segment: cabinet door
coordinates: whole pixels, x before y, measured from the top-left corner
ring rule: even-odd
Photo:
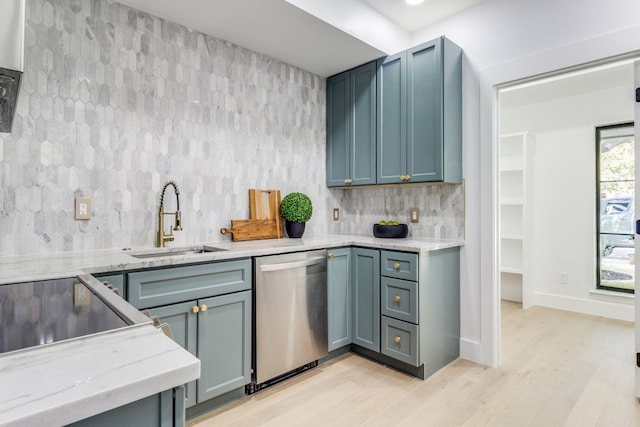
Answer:
[[[354,248],[352,252],[353,262],[352,266],[353,306],[353,343],[376,352],[380,352],[380,255],[378,250],[359,248]]]
[[[376,183],[376,63],[372,62],[350,71],[350,98],[352,107],[351,112],[351,151],[350,155],[351,185],[367,185]]]
[[[346,181],[350,176],[350,149],[351,145],[350,136],[351,131],[350,116],[350,74],[348,71],[331,77],[327,80],[327,105],[326,109],[327,129],[327,187],[340,186],[344,186]]]
[[[163,323],[167,323],[170,327],[175,341],[181,346],[197,357],[199,357],[197,353],[197,325],[198,315],[193,312],[193,308],[198,306],[196,301],[189,301],[191,302],[180,303],[167,306],[150,309],[151,315],[157,315]],[[185,385],[185,398],[186,408],[196,404],[196,382],[195,380]]]
[[[329,187],[336,186],[376,184],[376,63],[372,62],[349,71],[330,77],[327,81],[327,183]]]
[[[198,382],[198,399],[199,403],[246,385],[250,382],[251,356],[251,320],[252,306],[251,291],[245,291],[237,293],[199,300],[200,310],[198,317],[198,356],[201,361],[201,376]]]
[[[328,350],[331,351],[342,347],[348,345],[352,342],[351,333],[351,302],[352,298],[351,281],[351,248],[328,249],[327,277],[328,309]]]
[[[407,173],[410,177],[410,182],[443,181],[443,97],[442,38],[413,48],[407,51],[407,139]]]
[[[378,61],[377,88],[377,184],[402,183],[400,176],[406,174],[407,143],[406,108],[406,51]]]

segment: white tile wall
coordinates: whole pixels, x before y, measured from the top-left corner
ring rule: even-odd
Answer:
[[[221,227],[230,225],[230,219],[248,219],[248,188],[304,191],[314,201],[314,216],[307,226],[307,233],[342,232],[371,233],[366,223],[379,220],[380,212],[401,215],[405,206],[422,208],[430,217],[419,227],[412,227],[412,235],[432,237],[459,237],[463,235],[464,194],[461,186],[438,186],[357,190],[328,190],[325,185],[325,81],[320,77],[276,60],[108,0],[28,0],[27,7],[25,70],[12,134],[0,134],[0,256],[36,253],[144,246],[154,245],[160,189],[171,178],[180,186],[184,231],[176,233],[175,245],[229,239],[218,234]],[[77,221],[73,219],[74,197],[91,197],[94,201],[91,221]],[[343,221],[332,223],[330,210],[337,203],[344,207]],[[167,197],[167,210],[173,209],[173,197]]]

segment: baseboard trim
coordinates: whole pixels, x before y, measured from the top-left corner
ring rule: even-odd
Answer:
[[[607,301],[595,298],[591,299],[583,299],[536,292],[533,297],[533,304],[546,307],[591,315],[604,317],[613,319],[633,322],[635,316],[633,304],[623,302]]]

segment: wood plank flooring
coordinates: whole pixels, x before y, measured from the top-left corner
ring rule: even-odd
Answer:
[[[348,354],[278,385],[269,388],[205,415],[188,423],[191,427],[236,426],[541,426],[640,426],[640,404],[634,396],[634,332],[632,323],[538,307],[522,310],[518,303],[502,302],[502,365],[498,368],[489,368],[461,359],[457,360],[424,381],[416,379],[356,355]]]

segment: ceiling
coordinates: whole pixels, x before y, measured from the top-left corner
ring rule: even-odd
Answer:
[[[485,0],[425,0],[422,4],[414,6],[405,5],[403,0],[361,0],[365,3],[377,11],[409,32],[415,32],[447,17],[463,11],[484,1]]]
[[[446,17],[478,4],[485,0],[427,0],[420,6],[408,6],[401,0],[310,0],[304,1],[284,0],[117,0],[123,4],[185,26],[280,60],[324,77],[329,76],[393,52],[384,52],[382,43],[376,46],[359,39],[336,21],[344,21],[346,13],[357,14],[354,18],[374,17],[377,26],[383,20],[404,39],[409,40],[412,33]],[[302,9],[317,11],[322,8],[322,19]]]

